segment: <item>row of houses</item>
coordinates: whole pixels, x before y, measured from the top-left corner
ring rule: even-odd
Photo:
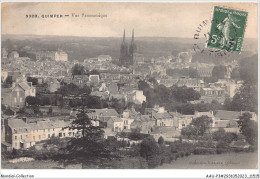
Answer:
[[[10,146],[11,148],[18,149],[25,149],[29,148],[33,146],[38,142],[43,140],[47,140],[53,137],[65,138],[66,137],[74,137],[78,135],[77,130],[73,130],[69,128],[67,128],[70,124],[73,121],[69,119],[59,120],[53,120],[45,119],[39,120],[27,121],[26,118],[12,118],[10,119],[2,120],[2,145],[3,143],[7,145],[6,147]]]
[[[113,109],[106,108],[102,109],[92,109],[88,114],[94,126],[99,126],[103,128],[105,132],[105,137],[114,136],[119,132],[130,132],[134,130],[140,131],[140,133],[149,134],[157,138],[162,135],[165,138],[171,139],[179,137],[182,129],[191,123],[194,118],[205,116],[212,118],[213,122],[210,128],[210,132],[216,131],[222,128],[227,132],[239,133],[239,128],[237,122],[242,114],[247,111],[230,111],[220,110],[213,112],[212,111],[206,112],[196,112],[192,115],[183,115],[177,112],[168,112],[162,107],[157,107],[153,108],[146,108],[145,115],[135,111],[134,108],[126,109],[121,116]],[[46,118],[39,120],[22,118],[20,119],[14,118],[2,121],[2,142],[8,143],[12,148],[19,149],[25,149],[35,145],[36,142],[49,139],[53,136],[62,138],[67,137],[74,137],[78,135],[78,131],[69,129],[70,124],[78,112],[75,110],[65,117],[53,117],[52,119]],[[252,119],[253,120],[257,121],[257,115],[251,111]]]

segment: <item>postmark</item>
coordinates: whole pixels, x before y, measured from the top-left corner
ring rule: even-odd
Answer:
[[[209,56],[218,57],[226,56],[230,56],[230,52],[226,50],[223,49],[207,48],[207,44],[209,39],[210,31],[209,33],[210,26],[212,22],[212,19],[205,19],[201,21],[196,28],[193,36],[194,42],[192,48],[194,52],[199,53],[208,54]]]
[[[214,9],[211,27],[207,44],[207,48],[218,49],[225,50],[231,52],[236,52],[240,53],[242,48],[242,43],[244,35],[247,20],[248,14],[248,12],[244,11],[227,8],[215,6]]]

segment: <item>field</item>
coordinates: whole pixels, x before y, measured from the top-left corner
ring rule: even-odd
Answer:
[[[257,153],[226,153],[228,154],[210,155],[192,155],[188,157],[186,157],[180,158],[173,162],[169,164],[165,164],[161,166],[158,167],[158,169],[256,169],[257,167],[258,161],[258,157]]]
[[[231,154],[208,155],[192,155],[187,157],[179,158],[175,161],[170,164],[164,164],[156,169],[253,169],[257,168],[257,153],[229,153]],[[45,160],[39,161],[24,162],[16,163],[9,163],[8,161],[2,160],[2,169],[64,169],[62,168],[69,169],[80,169],[82,168],[81,164],[75,165],[70,165],[65,167],[57,162],[49,161],[43,161]]]
[[[81,164],[75,165],[70,165],[65,167],[57,162],[46,160],[41,160],[26,162],[14,163],[10,163],[7,161],[3,161],[2,159],[1,168],[4,169],[64,169],[62,168],[71,169],[80,169],[82,168]]]

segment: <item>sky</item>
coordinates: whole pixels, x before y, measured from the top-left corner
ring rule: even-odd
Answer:
[[[121,37],[125,28],[127,36],[131,36],[132,29],[135,29],[135,36],[140,37],[150,36],[163,37],[183,37],[188,38],[193,36],[198,26],[204,20],[210,19],[212,15],[214,6],[227,6],[236,9],[242,9],[248,12],[248,19],[245,34],[245,38],[258,38],[258,28],[257,3],[208,3],[203,2],[197,3],[150,3],[145,2],[141,3],[113,2],[114,3],[96,2],[54,2],[43,3],[21,2],[9,3],[2,3],[1,16],[2,20],[1,28],[2,34],[54,35],[67,36],[105,37]],[[57,18],[25,18],[30,14],[44,15],[51,14],[71,15],[69,17]],[[103,14],[108,16],[103,18],[97,17],[82,17],[82,13],[87,14]],[[78,14],[80,17],[71,17],[72,13]],[[209,24],[206,28],[211,28]]]

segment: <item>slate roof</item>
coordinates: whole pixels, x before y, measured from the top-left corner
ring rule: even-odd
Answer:
[[[148,122],[152,120],[150,116],[151,115],[141,115],[139,118],[141,122]]]
[[[18,84],[21,88],[25,90],[25,91],[30,90],[30,87],[27,83],[23,82]]]
[[[215,116],[217,118],[218,118],[226,120],[234,119],[238,119],[241,114],[241,112],[239,111],[231,111],[221,110],[217,110]]]
[[[25,133],[29,132],[33,130],[54,129],[52,128],[61,128],[69,126],[72,121],[57,120],[55,121],[38,121],[34,123],[27,123],[25,122],[21,119],[12,119],[8,121],[8,125],[11,126],[9,127],[16,130],[15,134],[16,133]]]
[[[119,116],[119,115],[115,109],[111,109],[106,108],[102,109],[92,109],[90,110],[94,110],[96,115],[100,116],[100,114],[103,116]]]
[[[162,113],[154,113],[153,111],[153,118],[158,119],[164,119],[169,118],[173,118],[173,117],[170,113],[166,112]]]
[[[107,121],[116,122],[123,122],[123,120],[121,118],[117,117],[112,117]]]

